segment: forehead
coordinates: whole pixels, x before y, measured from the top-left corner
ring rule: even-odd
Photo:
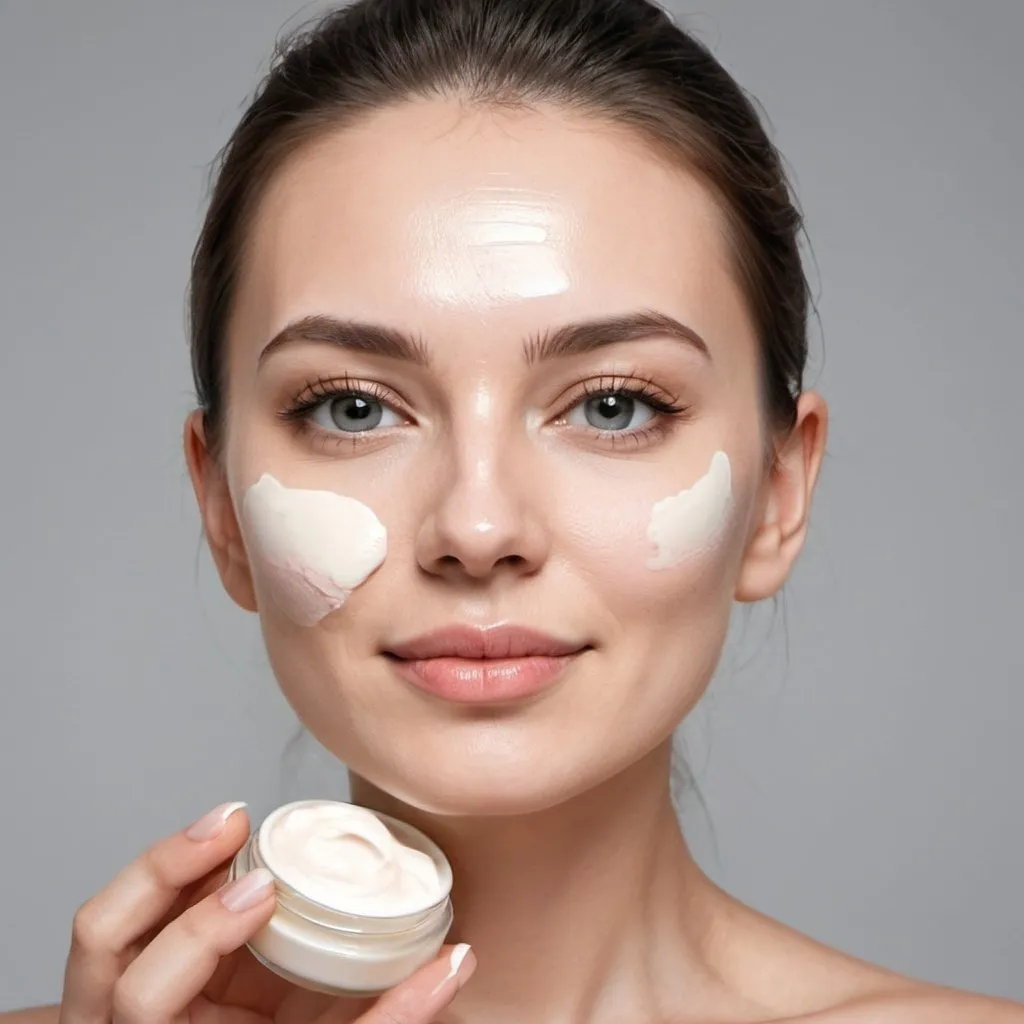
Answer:
[[[487,317],[516,331],[552,321],[650,307],[684,318],[699,332],[710,334],[743,326],[742,301],[730,270],[723,217],[707,188],[680,167],[659,159],[639,139],[619,127],[550,107],[515,113],[468,109],[452,100],[422,100],[378,112],[356,126],[324,136],[294,154],[270,183],[249,234],[240,303],[251,332],[267,339],[290,320],[315,311],[380,320],[421,333],[450,332],[461,317]]]

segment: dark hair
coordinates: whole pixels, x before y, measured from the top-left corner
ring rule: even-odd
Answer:
[[[724,215],[732,260],[759,336],[763,411],[768,428],[786,431],[793,425],[807,357],[806,321],[809,293],[797,242],[803,220],[793,200],[782,163],[747,96],[706,47],[676,26],[666,12],[648,0],[360,0],[329,12],[277,42],[269,71],[213,167],[214,183],[206,217],[193,254],[188,313],[193,375],[210,448],[219,449],[224,421],[224,344],[249,231],[259,202],[272,177],[300,146],[413,97],[459,97],[471,104],[510,109],[528,108],[531,102],[549,101],[633,130],[638,139],[692,172],[715,194]]]

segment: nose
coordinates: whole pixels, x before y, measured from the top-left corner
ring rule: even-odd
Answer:
[[[541,511],[541,492],[536,474],[506,445],[482,432],[448,457],[445,470],[434,481],[434,497],[417,536],[416,555],[419,566],[431,574],[454,581],[471,579],[481,581],[498,574],[527,575],[537,572],[548,556],[550,541]]]

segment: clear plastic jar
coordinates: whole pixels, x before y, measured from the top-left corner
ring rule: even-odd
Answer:
[[[278,904],[269,923],[246,944],[255,957],[270,970],[301,987],[328,994],[365,996],[382,993],[406,978],[437,955],[454,919],[450,895],[452,880],[451,866],[438,846],[418,829],[387,815],[372,811],[400,842],[430,856],[439,871],[444,898],[417,912],[391,917],[366,916],[337,909],[313,901],[282,880],[266,862],[260,850],[276,817],[289,809],[333,802],[311,799],[285,805],[273,811],[252,834],[233,860],[228,877],[230,881],[260,866],[274,873]]]

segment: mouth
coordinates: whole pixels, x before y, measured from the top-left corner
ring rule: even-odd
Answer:
[[[501,625],[488,628],[455,626],[432,632],[392,646],[382,652],[399,676],[419,689],[450,701],[473,704],[493,703],[524,699],[545,690],[560,679],[571,662],[589,648],[589,644],[566,640],[523,626]]]

